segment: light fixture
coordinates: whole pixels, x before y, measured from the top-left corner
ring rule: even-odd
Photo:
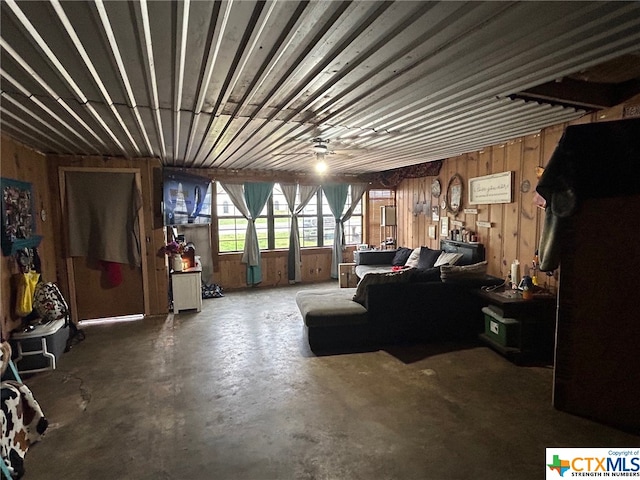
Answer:
[[[327,171],[327,165],[322,155],[317,155],[317,162],[315,168],[318,173],[323,173]]]
[[[316,143],[313,147],[313,151],[318,155],[324,155],[328,153],[328,149],[326,145],[322,143]]]

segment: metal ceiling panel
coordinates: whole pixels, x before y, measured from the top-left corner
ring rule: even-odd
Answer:
[[[2,132],[42,152],[138,157],[156,156],[169,166],[308,172],[313,168],[312,138],[329,140],[327,160],[332,172],[356,174],[396,168],[482,149],[586,114],[579,108],[512,99],[519,92],[581,72],[614,59],[637,59],[640,42],[640,2],[551,2],[297,1],[110,1],[6,1],[1,2],[0,69]]]

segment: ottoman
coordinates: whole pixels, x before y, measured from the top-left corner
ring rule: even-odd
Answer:
[[[370,329],[368,323],[368,313],[365,307],[352,300],[356,288],[342,288],[340,289],[298,292],[296,296],[296,302],[301,313],[305,327],[308,341],[312,351],[331,350],[366,346],[370,344]]]

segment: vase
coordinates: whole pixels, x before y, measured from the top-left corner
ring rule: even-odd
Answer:
[[[171,258],[171,264],[173,271],[182,271],[183,269],[183,264],[182,257],[179,255],[173,255]]]

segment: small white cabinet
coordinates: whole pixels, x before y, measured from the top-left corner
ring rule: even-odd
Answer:
[[[202,306],[201,273],[200,265],[197,267],[181,271],[173,271],[171,276],[173,307],[173,312],[176,314],[182,310],[191,309],[195,309],[200,313]]]

